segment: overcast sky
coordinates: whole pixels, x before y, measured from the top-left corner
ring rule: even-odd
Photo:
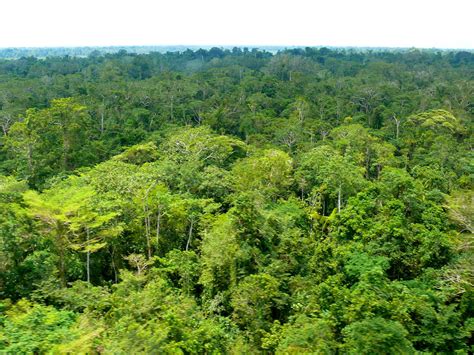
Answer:
[[[0,0],[0,47],[144,45],[247,45],[360,46],[463,48],[474,48],[474,0],[288,0],[176,0],[172,1],[156,0]]]

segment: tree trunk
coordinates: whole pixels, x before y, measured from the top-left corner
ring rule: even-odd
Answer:
[[[395,121],[396,127],[396,140],[398,140],[399,136],[399,131],[401,120],[399,119],[394,115],[393,116],[393,120]]]
[[[4,118],[4,120],[2,120],[2,124],[1,124],[4,136],[7,136],[8,134],[9,129],[11,125],[12,119],[13,118],[9,115],[7,114],[3,116]]]
[[[338,213],[340,213],[341,209],[341,186],[339,186],[338,193]]]
[[[150,259],[152,255],[151,245],[150,234],[150,217],[148,216],[145,217],[146,229],[146,233],[147,251],[148,259]]]
[[[161,207],[158,211],[157,217],[156,232],[156,243],[158,249],[159,244],[159,240],[161,224],[161,214],[162,216]]]
[[[150,217],[146,215],[145,216],[145,230],[146,246],[148,258],[149,260],[151,257],[151,251],[150,232]]]
[[[144,213],[145,233],[147,246],[147,251],[148,259],[152,258],[151,257],[151,250],[150,231],[150,218],[146,204],[145,203],[143,207]]]
[[[103,110],[101,110],[100,119],[100,135],[102,136],[104,132],[104,114]]]
[[[186,248],[185,250],[188,251],[189,249],[189,248],[191,241],[193,229],[193,225],[194,219],[191,219],[190,224],[188,239],[187,241]]]

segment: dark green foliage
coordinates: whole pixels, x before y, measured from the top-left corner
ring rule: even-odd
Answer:
[[[407,332],[400,323],[386,320],[379,318],[375,318],[353,323],[344,329],[343,333],[345,337],[345,349],[348,353],[359,354],[382,354],[405,353],[411,353],[415,350],[410,342],[406,338]]]

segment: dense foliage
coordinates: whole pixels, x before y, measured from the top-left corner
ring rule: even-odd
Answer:
[[[143,54],[91,54],[88,58],[52,57],[42,60],[30,57],[0,62],[0,353],[357,353],[468,353],[473,351],[474,310],[472,233],[473,229],[473,172],[474,56],[471,52],[403,51],[360,51],[305,48],[276,53],[254,50],[213,48],[209,50]]]

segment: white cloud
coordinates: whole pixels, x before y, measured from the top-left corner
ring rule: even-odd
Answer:
[[[462,0],[441,1],[433,0],[352,0],[290,0],[286,1],[276,0],[193,0],[155,1],[147,0],[3,0],[0,4],[0,47],[19,46],[85,46],[108,45],[162,45],[173,44],[196,45],[312,45],[468,48],[474,48],[474,36],[471,16],[474,12],[474,0]]]

